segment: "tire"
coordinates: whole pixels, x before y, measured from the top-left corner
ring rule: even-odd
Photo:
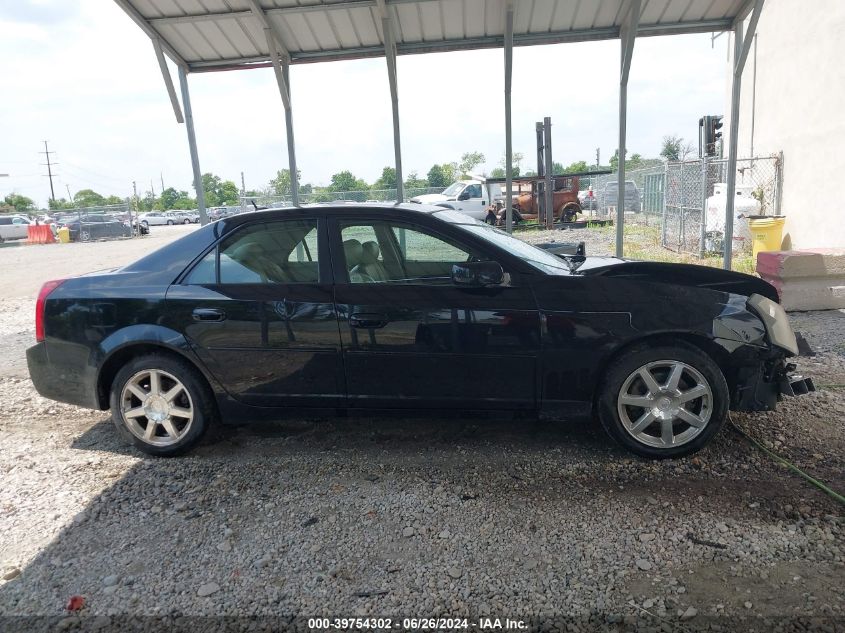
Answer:
[[[187,225],[191,223],[190,219],[188,219],[186,218],[183,222],[184,225]]]
[[[139,223],[148,229],[149,227],[149,225],[148,221],[144,220]]]
[[[91,236],[90,232],[86,231],[81,231],[79,235],[80,237],[80,241],[85,242],[87,242],[91,240]]]
[[[612,438],[632,452],[651,459],[679,458],[693,454],[706,445],[722,427],[728,412],[729,390],[721,370],[711,357],[694,346],[680,342],[675,344],[643,345],[630,349],[614,360],[601,383],[597,403],[598,415],[603,427]],[[654,380],[649,388],[646,383],[645,372]],[[673,389],[671,384],[677,372],[677,386]]]
[[[215,407],[211,391],[201,374],[185,360],[165,354],[149,354],[132,359],[116,373],[110,392],[110,403],[113,421],[120,436],[143,452],[156,456],[176,456],[186,453],[198,443],[215,417]],[[158,389],[154,389],[152,375],[157,375]],[[143,401],[140,396],[145,394],[149,400]],[[150,431],[150,423],[155,424]],[[127,416],[131,411],[136,414]]]
[[[576,221],[578,213],[582,210],[580,206],[575,204],[570,203],[563,207],[558,214],[558,218],[560,222],[567,223]]]
[[[174,224],[173,220],[167,220],[167,225],[170,226],[174,225]]]

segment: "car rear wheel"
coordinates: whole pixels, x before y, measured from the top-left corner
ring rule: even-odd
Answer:
[[[81,231],[80,234],[80,240],[84,242],[90,241],[91,237],[91,236],[90,232],[86,231]]]
[[[708,443],[721,427],[727,415],[729,396],[727,384],[719,367],[708,355],[691,345],[677,344],[666,346],[645,346],[632,349],[614,361],[604,380],[598,401],[598,410],[600,421],[609,435],[632,452],[648,458],[677,458],[695,453]]]
[[[185,224],[186,225],[191,223],[190,219],[186,218],[185,220],[184,218],[183,224]]]
[[[167,220],[167,225],[171,225],[171,227],[174,223],[173,220]]]
[[[134,358],[118,372],[112,384],[110,401],[113,421],[121,436],[145,453],[158,456],[174,456],[187,452],[200,440],[214,416],[213,397],[207,385],[197,370],[184,360],[165,355],[154,354]]]

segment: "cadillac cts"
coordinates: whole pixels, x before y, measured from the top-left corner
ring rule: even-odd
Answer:
[[[478,414],[600,420],[609,435],[634,453],[653,458],[679,457],[698,451],[719,431],[729,411],[771,411],[782,394],[806,393],[813,383],[796,375],[786,359],[797,354],[796,339],[772,285],[752,276],[706,267],[551,254],[452,210],[420,205],[376,206],[350,205],[260,211],[226,218],[202,228],[124,268],[45,283],[37,300],[36,345],[27,351],[30,376],[43,396],[92,409],[111,409],[117,432],[144,452],[171,456],[191,449],[212,424],[286,415],[362,415],[388,411],[400,415]]]

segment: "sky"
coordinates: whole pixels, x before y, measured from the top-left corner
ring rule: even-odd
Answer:
[[[0,76],[3,88],[0,103],[0,174],[0,198],[15,191],[45,206],[50,195],[43,141],[49,142],[57,198],[89,187],[104,195],[130,196],[134,180],[141,195],[152,187],[159,194],[162,184],[193,193],[191,166],[185,127],[176,122],[149,39],[113,1],[105,0],[0,0]],[[503,51],[491,50],[400,56],[397,62],[403,170],[424,176],[432,164],[457,161],[465,151],[481,151],[487,159],[479,171],[495,169],[504,154]],[[597,146],[604,165],[615,150],[618,136],[619,41],[514,48],[512,120],[514,151],[524,153],[523,170],[535,168],[534,125],[545,116],[551,116],[554,160],[565,165],[578,160],[594,161]],[[290,69],[296,154],[303,182],[328,185],[332,174],[347,169],[371,183],[393,162],[391,110],[385,59],[295,65]],[[637,39],[631,68],[628,103],[628,152],[657,157],[664,134],[680,135],[696,145],[699,116],[723,113],[727,83],[725,78],[726,36],[712,43],[710,34]],[[242,171],[247,189],[261,189],[287,161],[284,113],[272,69],[254,69],[245,71],[191,74],[189,80],[202,172],[212,172],[239,184]],[[171,73],[178,87],[176,68],[171,63]]]

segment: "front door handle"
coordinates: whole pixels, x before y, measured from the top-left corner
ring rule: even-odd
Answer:
[[[349,318],[349,322],[352,327],[367,329],[375,329],[384,327],[390,321],[387,315],[379,313],[353,313]]]
[[[195,321],[206,322],[218,322],[226,319],[226,313],[222,309],[210,308],[198,308],[193,311],[192,316]]]

